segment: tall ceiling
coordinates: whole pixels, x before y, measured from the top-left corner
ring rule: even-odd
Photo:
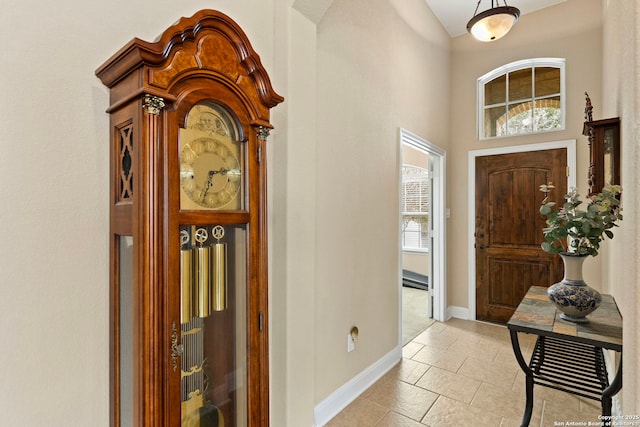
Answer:
[[[466,33],[466,24],[474,15],[478,2],[475,0],[425,0],[430,8],[448,32],[452,38]],[[517,7],[523,15],[567,0],[509,0],[506,5]],[[478,8],[478,13],[491,8],[492,0],[481,0],[480,4]],[[504,1],[494,1],[495,4],[499,3],[500,6],[504,6]]]

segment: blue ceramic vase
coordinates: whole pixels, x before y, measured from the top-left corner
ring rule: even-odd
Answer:
[[[588,323],[589,321],[586,316],[596,310],[600,305],[602,301],[602,297],[600,293],[586,284],[582,278],[582,266],[584,261],[589,255],[578,255],[570,253],[561,253],[560,255],[564,264],[564,276],[562,281],[551,286],[547,289],[547,293],[550,299],[562,313],[560,317],[565,320],[577,323]]]

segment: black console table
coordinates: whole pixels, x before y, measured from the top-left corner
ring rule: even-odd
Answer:
[[[615,377],[610,384],[603,354],[603,348],[622,353],[622,319],[614,299],[609,295],[603,295],[603,301],[598,310],[588,316],[591,322],[584,324],[577,324],[560,319],[560,313],[549,299],[545,287],[531,287],[507,324],[515,356],[526,377],[526,404],[521,427],[529,427],[533,406],[533,388],[534,384],[552,388],[601,402],[603,419],[611,415],[612,397],[622,388],[622,357],[620,360]],[[518,338],[518,332],[538,335],[537,341],[529,364],[524,361]]]

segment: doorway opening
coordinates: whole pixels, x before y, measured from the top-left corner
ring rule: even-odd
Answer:
[[[400,257],[402,272],[400,280],[401,304],[400,335],[403,345],[419,334],[435,320],[445,320],[444,312],[446,305],[445,272],[445,158],[446,152],[433,144],[406,130],[400,128],[400,172],[401,201],[400,212]]]

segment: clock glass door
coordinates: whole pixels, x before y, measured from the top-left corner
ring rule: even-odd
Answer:
[[[247,234],[245,225],[234,226],[209,225],[184,225],[180,227],[180,278],[181,392],[181,413],[182,427],[238,427],[247,425],[246,308],[246,261]]]
[[[614,172],[616,168],[615,160],[619,158],[619,154],[616,152],[615,135],[615,131],[614,127],[608,127],[604,129],[604,159],[603,163],[604,171],[604,186],[617,184]]]
[[[179,145],[180,169],[180,210],[244,210],[244,152],[234,120],[222,106],[214,103],[202,103],[194,106],[189,112],[184,128],[180,129]]]
[[[118,341],[117,346],[119,350],[117,367],[119,388],[118,399],[120,427],[130,427],[134,425],[134,410],[133,406],[134,398],[134,332],[135,328],[134,309],[133,236],[117,236],[118,248],[118,311]]]

